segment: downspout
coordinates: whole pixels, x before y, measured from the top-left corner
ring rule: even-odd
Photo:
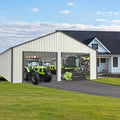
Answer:
[[[13,48],[11,48],[11,83],[13,83]]]

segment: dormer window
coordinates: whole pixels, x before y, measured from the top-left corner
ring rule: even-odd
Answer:
[[[96,50],[98,49],[98,44],[92,44],[92,48]]]

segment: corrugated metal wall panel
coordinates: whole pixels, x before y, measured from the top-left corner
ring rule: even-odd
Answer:
[[[11,49],[7,51],[0,55],[0,75],[4,77],[4,78],[10,82],[11,82]]]
[[[13,49],[13,55],[14,55],[13,59],[14,63],[13,68],[13,74],[14,72],[13,79],[14,83],[17,83],[22,82],[22,51],[31,51],[52,52],[56,52],[60,54],[62,52],[80,53],[89,53],[90,55],[90,73],[91,79],[96,79],[96,51],[95,51],[87,46],[83,44],[60,32],[57,32],[49,35],[28,43],[18,46],[14,48]],[[58,64],[61,64],[61,62],[62,61],[58,60]],[[61,79],[61,75],[59,75],[58,78],[59,79]],[[58,74],[59,74],[60,71],[59,69]],[[58,58],[60,57],[59,55]],[[59,67],[60,69],[60,66]]]

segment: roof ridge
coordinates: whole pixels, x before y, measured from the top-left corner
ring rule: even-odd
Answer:
[[[56,30],[56,32],[109,32],[116,33],[120,33],[120,31],[104,31],[100,30],[96,31],[98,30],[93,31],[89,30]]]

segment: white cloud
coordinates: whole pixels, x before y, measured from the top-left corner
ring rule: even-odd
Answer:
[[[69,10],[62,10],[64,11],[60,11],[60,13],[67,14],[71,13],[70,12]]]
[[[109,14],[113,14],[113,12],[106,12]]]
[[[116,23],[120,23],[120,20],[113,20],[112,22]]]
[[[106,12],[110,15],[119,15],[120,13],[118,12],[114,12],[108,11],[110,12]]]
[[[104,15],[102,16],[106,15],[102,12],[98,11],[96,13],[100,15]]]
[[[31,12],[39,12],[39,9],[37,8],[33,8],[32,7]]]
[[[97,11],[96,14],[104,16],[109,16],[107,15],[111,16],[116,15],[120,15],[120,13],[118,12],[114,12],[110,11],[106,12]]]
[[[44,35],[55,31],[56,30],[90,30],[94,31],[98,30],[111,31],[120,31],[120,25],[108,25],[110,26],[104,25],[95,26],[93,25],[77,24],[60,23],[41,22],[38,21],[36,22],[31,23],[23,21],[19,21],[21,22],[9,22],[1,23],[0,26],[0,52],[4,51],[4,50],[9,48],[10,47],[33,39]]]
[[[75,4],[71,2],[66,3],[71,6],[73,6]]]
[[[114,12],[115,15],[119,15],[120,13],[116,12]]]
[[[106,19],[96,19],[96,21],[104,22],[108,22],[107,21]]]

